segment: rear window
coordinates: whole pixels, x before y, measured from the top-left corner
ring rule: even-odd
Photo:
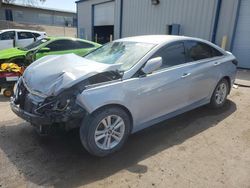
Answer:
[[[33,33],[33,35],[37,38],[41,36],[41,35],[37,33]]]
[[[76,49],[87,48],[91,48],[96,47],[94,45],[86,42],[80,41],[75,41],[76,48],[75,46]]]
[[[186,42],[187,58],[188,62],[201,60],[204,59],[211,58],[224,55],[221,52],[209,45],[201,42],[193,41],[188,41]]]

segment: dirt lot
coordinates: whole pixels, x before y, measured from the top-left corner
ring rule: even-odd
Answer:
[[[82,147],[79,140],[77,131],[72,132],[55,137],[39,137],[31,126],[17,117],[10,111],[8,101],[0,95],[0,187],[36,187],[40,186],[51,187],[77,187],[81,186],[92,187],[221,187],[250,188],[250,88],[233,89],[229,100],[224,108],[216,111],[203,107],[189,112],[131,136],[128,142],[122,150],[114,155],[106,158],[96,158],[89,155]]]

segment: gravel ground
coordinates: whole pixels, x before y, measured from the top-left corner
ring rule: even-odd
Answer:
[[[250,188],[250,117],[249,113],[250,107],[250,88],[239,87],[233,90],[225,107],[219,110],[212,110],[204,107],[194,110],[130,136],[129,140],[121,151],[111,156],[104,158],[96,158],[89,155],[81,146],[77,130],[57,136],[43,137],[38,136],[34,129],[27,123],[16,117],[10,110],[8,100],[0,95],[0,187],[71,187],[157,187],[201,187]]]

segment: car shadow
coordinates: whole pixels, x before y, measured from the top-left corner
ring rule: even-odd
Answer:
[[[88,154],[83,148],[80,142],[77,130],[59,136],[39,137],[31,126],[26,123],[13,124],[12,126],[1,126],[0,131],[0,146],[8,158],[25,177],[28,181],[38,185],[60,187],[76,187],[85,185],[110,176],[121,170],[127,170],[131,172],[140,174],[148,172],[147,166],[139,165],[139,162],[162,151],[182,143],[188,139],[216,125],[235,112],[237,108],[235,103],[228,100],[224,107],[216,110],[208,108],[205,106],[191,111],[161,123],[130,136],[129,140],[122,149],[122,150],[110,156],[103,158],[94,157]]]

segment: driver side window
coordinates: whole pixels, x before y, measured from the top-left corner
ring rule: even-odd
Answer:
[[[162,66],[158,69],[162,69],[174,66],[179,65],[186,63],[184,43],[180,42],[178,42],[162,48],[155,53],[152,58],[158,57],[162,57]]]
[[[14,40],[15,38],[15,32],[13,31],[6,31],[8,32],[1,33],[0,36],[0,40]]]

